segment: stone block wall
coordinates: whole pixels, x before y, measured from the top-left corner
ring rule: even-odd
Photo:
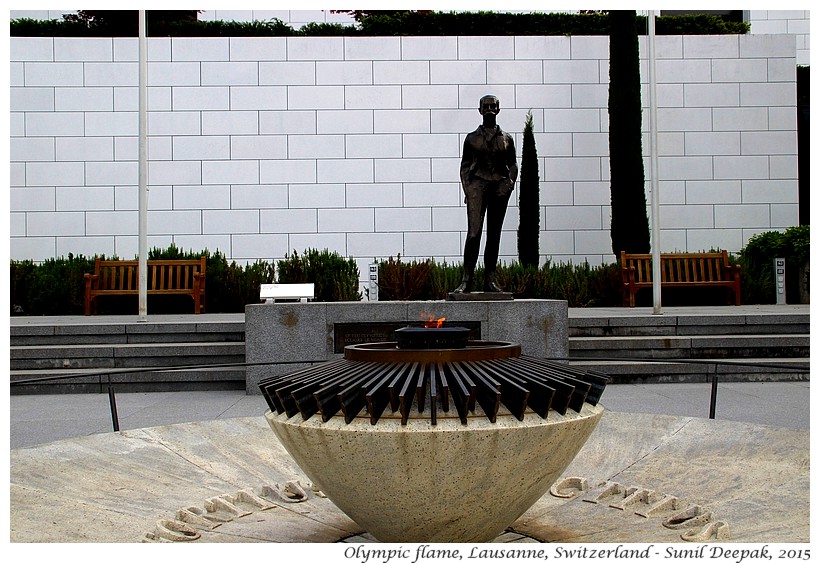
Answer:
[[[467,222],[457,172],[464,135],[478,125],[477,99],[490,91],[501,98],[500,125],[516,137],[519,155],[525,115],[533,111],[541,177],[541,260],[611,262],[607,117],[608,37],[294,37],[290,38],[153,38],[149,40],[149,246],[219,250],[238,262],[279,259],[291,251],[323,247],[357,259],[364,278],[367,262],[389,256],[460,261]],[[798,224],[794,36],[785,35],[657,37],[661,246],[664,251],[722,248],[737,252],[756,233]],[[69,254],[134,256],[138,248],[137,40],[128,38],[12,38],[10,52],[10,206],[11,258],[40,260]],[[516,260],[517,189],[505,222],[500,259]],[[646,155],[649,147],[648,117],[644,119]]]

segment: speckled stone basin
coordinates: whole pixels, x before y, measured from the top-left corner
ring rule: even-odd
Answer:
[[[603,415],[604,408],[585,403],[580,412],[569,411],[563,416],[551,410],[547,419],[528,412],[521,422],[501,408],[496,422],[492,423],[482,414],[471,415],[466,426],[455,416],[439,416],[437,425],[431,425],[429,417],[412,418],[403,427],[398,416],[384,415],[375,426],[363,415],[348,424],[340,416],[323,423],[318,416],[305,420],[268,411],[265,416],[270,427],[306,475],[347,515],[382,542],[485,542],[494,539],[545,494],[579,452]]]

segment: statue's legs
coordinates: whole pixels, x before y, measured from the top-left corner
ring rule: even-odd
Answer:
[[[498,292],[502,290],[495,284],[495,279],[502,227],[509,199],[511,193],[502,191],[496,182],[487,192],[484,199],[489,202],[485,205],[487,216],[487,235],[484,253],[484,264],[485,268],[484,291],[489,292]]]
[[[487,211],[487,199],[484,188],[487,183],[482,181],[473,181],[466,189],[466,197],[468,225],[464,249],[464,275],[461,284],[453,291],[457,293],[469,292],[473,283],[475,268],[477,263],[485,215]]]

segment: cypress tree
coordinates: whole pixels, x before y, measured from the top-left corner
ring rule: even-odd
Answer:
[[[533,129],[533,120],[532,113],[528,111],[523,132],[523,138],[521,164],[521,172],[519,186],[519,223],[517,235],[519,262],[524,266],[538,266],[539,258],[540,207],[539,198],[539,179],[538,158]]]
[[[631,253],[648,253],[650,249],[649,225],[646,208],[645,179],[642,152],[640,74],[638,40],[635,10],[610,11],[610,76],[608,105],[609,119],[609,142],[611,197],[611,235],[613,252],[618,259],[622,250]]]

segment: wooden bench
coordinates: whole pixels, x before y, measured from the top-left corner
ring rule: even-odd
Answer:
[[[206,257],[195,260],[148,260],[147,293],[151,295],[189,295],[194,301],[194,313],[198,314],[204,311],[205,305]],[[97,312],[97,301],[100,296],[113,295],[138,295],[139,260],[102,260],[98,257],[95,261],[95,274],[85,274],[85,316]]]
[[[727,293],[727,304],[731,304],[734,295],[734,305],[740,305],[740,265],[730,266],[728,252],[724,251],[712,253],[677,253],[661,254],[661,288],[670,287],[725,287],[729,289]],[[620,260],[623,288],[623,306],[635,307],[635,295],[639,289],[652,288],[652,254],[628,254],[622,250]]]

